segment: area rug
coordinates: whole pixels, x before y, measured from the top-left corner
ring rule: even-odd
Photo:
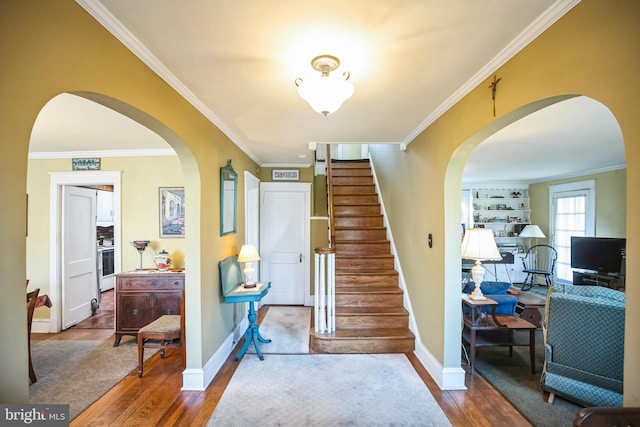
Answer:
[[[206,426],[366,426],[447,426],[451,425],[439,406],[404,354],[323,354],[319,355],[272,355],[261,361],[257,357],[243,358]]]
[[[536,334],[536,374],[532,375],[530,370],[529,351],[528,347],[514,347],[513,357],[509,357],[507,347],[486,347],[478,349],[476,353],[475,365],[476,371],[495,387],[526,418],[536,427],[566,427],[571,426],[573,420],[582,407],[561,398],[557,396],[552,406],[546,402],[547,394],[543,394],[540,387],[540,379],[544,357],[542,331],[538,330]]]
[[[262,337],[266,339],[271,339],[271,343],[267,343],[261,344],[260,349],[263,354],[309,354],[309,340],[311,307],[289,306],[271,306],[268,311],[260,326],[259,330]],[[247,353],[255,353],[255,346],[250,346]]]
[[[120,381],[133,370],[137,368],[137,346],[135,341],[126,341],[114,348],[112,338],[102,341],[65,341],[50,340],[32,341],[32,358],[37,381],[29,387],[30,403],[45,404],[70,404],[70,418],[74,418]],[[156,351],[145,351],[145,359],[151,357]]]

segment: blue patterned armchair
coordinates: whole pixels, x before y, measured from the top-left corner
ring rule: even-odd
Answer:
[[[480,287],[483,295],[497,302],[499,304],[496,308],[496,314],[501,315],[514,315],[517,303],[518,302],[517,297],[507,294],[507,291],[511,284],[507,282],[503,282],[483,281]],[[473,282],[468,282],[461,292],[469,294],[473,292],[475,285]]]
[[[545,359],[541,381],[542,390],[550,392],[549,403],[552,403],[555,394],[585,406],[622,406],[625,314],[625,294],[608,288],[593,286],[560,285],[556,283],[548,293],[543,327],[545,347]]]

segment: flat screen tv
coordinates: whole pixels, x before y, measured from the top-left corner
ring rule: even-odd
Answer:
[[[623,256],[623,253],[626,249],[626,239],[622,238],[611,238],[583,237],[571,236],[571,267],[575,268],[595,271],[602,274],[616,275],[620,273]]]

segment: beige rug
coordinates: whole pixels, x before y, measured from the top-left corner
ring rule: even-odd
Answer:
[[[451,425],[439,406],[404,354],[351,354],[347,355],[271,355],[262,361],[255,357],[244,357],[208,422],[207,426],[380,426],[447,426]]]
[[[259,330],[262,337],[266,339],[271,339],[271,343],[261,343],[260,349],[263,354],[309,354],[309,336],[312,307],[292,306],[271,306],[268,311],[260,326]],[[252,344],[246,353],[255,353],[255,348]]]

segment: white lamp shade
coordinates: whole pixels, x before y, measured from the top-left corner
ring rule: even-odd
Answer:
[[[525,226],[523,230],[519,233],[518,237],[529,238],[543,238],[547,237],[545,235],[542,231],[539,226],[530,224],[530,225]]]
[[[260,260],[260,257],[254,245],[243,245],[240,251],[238,258],[238,262],[251,262]]]
[[[311,107],[316,111],[326,116],[338,110],[344,102],[352,96],[354,92],[353,85],[344,78],[328,76],[320,76],[316,77],[312,77],[300,82],[298,90],[299,96],[308,102]]]
[[[491,260],[501,260],[502,257],[497,247],[492,229],[478,228],[471,228],[466,230],[462,245],[462,258],[480,261]]]

